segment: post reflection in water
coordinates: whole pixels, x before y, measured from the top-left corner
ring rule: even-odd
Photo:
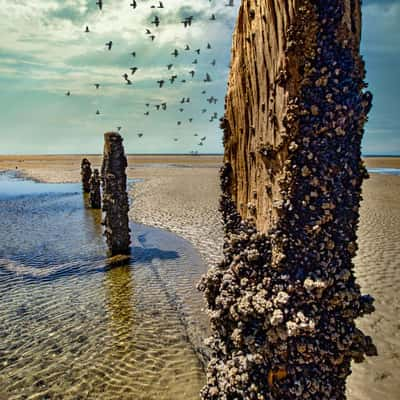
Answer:
[[[102,232],[102,212],[88,207],[87,196],[81,196],[80,187],[60,185],[45,187],[43,193],[35,186],[35,195],[28,195],[32,182],[15,180],[24,196],[15,196],[14,181],[3,178],[9,185],[9,192],[0,199],[0,219],[4,225],[0,232],[0,291],[2,299],[0,310],[0,395],[8,399],[33,398],[62,398],[68,400],[80,398],[118,400],[126,399],[145,400],[195,400],[204,381],[204,375],[192,345],[188,342],[187,325],[196,326],[202,304],[193,284],[204,271],[200,260],[187,243],[174,235],[157,229],[132,224],[132,255],[124,264],[110,266],[116,259],[106,260],[106,248]]]

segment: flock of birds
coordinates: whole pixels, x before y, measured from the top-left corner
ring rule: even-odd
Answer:
[[[181,77],[174,73],[174,63],[171,62],[166,66],[167,70],[172,72],[170,78],[159,79],[156,83],[160,89],[166,86],[167,84],[172,85],[176,82],[186,83],[189,78],[193,80],[197,74],[196,66],[199,64],[199,57],[202,53],[202,48],[197,48],[192,50],[190,45],[186,44],[182,51],[176,48],[169,54],[176,60],[182,53],[190,54],[191,50],[194,54],[194,57],[188,77]],[[144,115],[149,117],[152,107],[157,111],[165,111],[169,108],[167,102],[162,102],[158,104],[145,103],[145,110]],[[133,85],[132,81],[135,74],[139,69],[137,66],[129,67],[129,73],[122,74],[123,82],[127,85]],[[184,17],[181,22],[185,28],[190,28],[195,21],[194,16],[190,15]],[[178,111],[182,114],[185,110],[184,106],[191,102],[191,97],[182,97]],[[145,28],[145,35],[153,42],[156,38],[156,34],[149,28]],[[156,29],[161,25],[161,19],[157,14],[150,22]],[[211,106],[217,104],[218,99],[213,96],[206,97],[205,101]],[[206,84],[213,81],[210,72],[206,72],[202,81]],[[151,9],[164,9],[164,5],[163,1],[158,1],[158,3],[150,6]],[[107,51],[112,51],[113,47],[113,41],[111,40],[104,44]],[[218,112],[213,112],[210,116],[209,122],[213,122],[214,120],[218,120]],[[101,12],[103,10],[104,0],[97,0],[96,5]],[[206,136],[202,136],[197,144],[199,146],[203,146],[206,140]],[[134,11],[138,6],[138,1],[133,0],[130,5]],[[230,7],[234,7],[234,0],[228,0],[225,6]],[[217,21],[216,14],[210,14],[209,21]],[[212,45],[208,42],[204,49],[208,51],[212,50]],[[217,62],[215,58],[209,63],[212,67],[216,66]],[[94,83],[95,90],[100,90],[101,84],[99,83]],[[130,53],[133,59],[137,57],[136,50]],[[201,114],[206,114],[208,110],[207,108],[201,108]],[[91,33],[89,26],[86,26],[84,33]],[[176,121],[178,126],[182,125],[182,120],[181,118]],[[138,138],[142,138],[145,134],[137,133]],[[206,95],[207,90],[203,89],[200,94]],[[71,96],[71,91],[67,91],[65,96]],[[98,108],[95,115],[101,115],[100,110]],[[187,122],[192,123],[194,118],[190,117]],[[172,140],[176,142],[180,139],[176,137]],[[118,125],[117,130],[121,131],[122,127]],[[197,154],[197,151],[192,151],[191,154]],[[199,136],[196,132],[193,137]]]

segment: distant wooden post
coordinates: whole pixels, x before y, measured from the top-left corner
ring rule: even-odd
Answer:
[[[88,159],[84,158],[81,163],[81,174],[82,186],[83,190],[86,194],[90,192],[90,179],[92,174],[91,165],[90,161]]]
[[[100,177],[98,169],[94,169],[93,173],[90,180],[90,194],[89,198],[90,200],[90,204],[93,209],[100,209],[101,207],[101,184]]]
[[[222,189],[221,208],[225,222],[226,235],[223,260],[217,268],[211,270],[199,286],[206,294],[213,333],[210,344],[213,355],[207,370],[207,383],[202,392],[202,399],[235,399],[280,400],[303,399],[345,399],[346,378],[351,372],[351,360],[362,361],[365,355],[376,355],[376,349],[369,338],[356,328],[355,319],[373,310],[372,298],[361,294],[354,275],[352,258],[356,255],[361,185],[367,173],[360,156],[361,141],[372,98],[364,83],[364,65],[359,53],[361,25],[361,5],[359,0],[242,0],[233,40],[231,69],[222,127],[224,131],[225,163],[221,176]]]
[[[122,143],[124,139],[117,133],[111,132],[105,134],[104,155],[102,167],[103,193],[103,210],[105,213],[103,223],[105,227],[105,235],[108,247],[111,255],[125,255],[130,253],[130,234],[128,213],[129,209],[129,205],[127,191],[127,178],[126,173],[127,161]]]

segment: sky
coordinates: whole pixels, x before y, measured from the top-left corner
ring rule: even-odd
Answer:
[[[101,153],[103,145],[103,132],[116,130],[120,125],[127,153],[187,153],[194,150],[204,153],[219,153],[223,151],[218,119],[222,116],[230,58],[230,47],[239,1],[235,0],[235,7],[226,7],[227,0],[163,0],[164,9],[150,7],[159,4],[158,0],[137,0],[137,9],[130,7],[131,0],[103,0],[103,10],[99,10],[95,0],[0,0],[0,118],[2,125],[0,136],[0,154],[48,154]],[[400,154],[400,72],[400,0],[364,0],[362,52],[366,62],[368,87],[374,93],[374,106],[371,112],[363,144],[363,154]],[[130,78],[132,85],[126,85],[123,73],[131,74],[130,67],[139,68]],[[187,16],[193,16],[193,24],[186,29],[181,22]],[[167,102],[167,110],[157,110],[155,105]],[[160,19],[160,26],[156,27],[151,22],[156,14]],[[217,104],[209,104],[206,100],[212,96],[218,99]],[[206,71],[210,74],[212,82],[204,82]],[[168,79],[175,73],[178,77],[172,85]],[[146,27],[155,35],[154,42],[146,32]],[[104,44],[111,40],[113,44],[110,52]],[[180,52],[176,59],[171,53],[175,48]],[[159,88],[158,80],[165,80],[164,86]],[[200,138],[206,136],[203,145],[199,147]],[[191,102],[180,103],[183,98],[189,98]],[[210,20],[212,13],[217,17],[215,21]],[[174,65],[169,71],[166,66],[170,63]],[[94,83],[100,83],[100,88],[96,90]],[[193,79],[189,71],[196,71]],[[84,33],[87,25],[90,32]],[[215,112],[218,118],[212,118]],[[215,66],[210,64],[215,59]]]

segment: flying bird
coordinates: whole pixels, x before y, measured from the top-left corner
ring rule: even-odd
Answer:
[[[163,2],[159,1],[159,4],[157,8],[164,8]]]
[[[162,88],[164,84],[164,80],[160,80],[156,82],[158,83],[160,88]]]
[[[117,128],[118,132],[120,132],[122,128],[123,127],[119,126]]]
[[[158,16],[155,16],[153,21],[150,23],[153,24],[157,27],[159,26],[160,22],[160,20]]]
[[[100,111],[98,109],[96,112],[96,115],[100,115]]]
[[[166,110],[167,108],[167,103],[162,103],[161,105],[163,110]]]
[[[200,54],[201,49],[200,51],[200,49],[196,49],[195,52],[198,54]]]
[[[189,45],[186,45],[184,50],[189,51],[190,49]]]
[[[128,80],[128,75],[129,74],[125,73],[121,76],[126,80]]]
[[[89,33],[90,31],[88,26],[86,26],[85,31],[85,33]]]
[[[174,64],[168,64],[167,66],[168,70],[172,70],[171,69],[173,65]]]
[[[214,58],[213,61],[211,63],[212,66],[215,66],[216,65],[216,61]]]
[[[107,50],[111,50],[113,43],[114,42],[110,41],[104,45],[109,49]]]
[[[209,74],[210,73],[206,73],[206,78],[205,76],[204,82],[211,82],[212,80]]]
[[[137,67],[132,67],[130,68],[131,72],[131,76],[132,74],[133,76],[138,69]]]
[[[136,52],[131,52],[131,55],[134,57],[136,57]]]
[[[181,125],[181,121],[177,121],[177,125]]]
[[[169,79],[171,83],[172,85],[177,78],[177,75],[172,75],[170,79]]]
[[[193,70],[192,69],[189,73],[192,77],[193,78],[195,74],[195,71]]]
[[[177,49],[176,49],[170,54],[173,55],[174,57],[178,57],[179,53]]]
[[[211,49],[212,48],[210,43],[207,44],[207,49]]]
[[[210,18],[210,20],[215,21],[216,19],[215,14],[212,14]]]
[[[99,89],[100,88],[100,84],[99,83],[95,83],[94,85],[96,89]]]
[[[146,34],[149,35],[151,34],[151,32],[147,27],[146,29]]]
[[[193,16],[189,16],[191,17],[187,17],[182,21],[181,21],[183,24],[185,28],[188,28],[186,27],[191,26],[193,20]]]
[[[143,133],[140,133],[136,135],[140,138],[143,137]]]
[[[98,4],[99,9],[102,10],[103,4],[102,0],[98,0],[96,3],[97,6]]]
[[[137,5],[137,2],[134,0],[133,0],[131,4],[129,5],[134,9],[136,9]]]
[[[128,85],[132,85],[132,84],[131,80],[127,79],[126,80],[126,84]]]
[[[194,64],[198,64],[198,60],[196,59],[191,63]]]
[[[71,96],[71,92],[69,91],[68,91],[64,94],[67,96]]]
[[[228,4],[225,4],[225,6],[232,7],[234,7],[234,0],[229,0]]]

